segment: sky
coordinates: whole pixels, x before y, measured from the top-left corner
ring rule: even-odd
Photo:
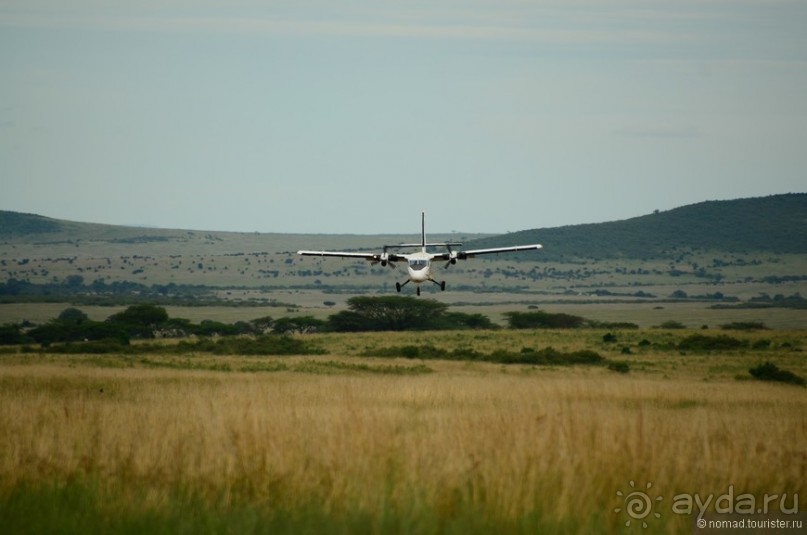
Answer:
[[[435,1],[347,0],[0,0],[0,209],[86,222],[219,231],[370,234],[419,232],[419,212],[425,209],[429,231],[498,233],[624,219],[697,202],[807,191],[807,3],[802,0],[455,0]]]

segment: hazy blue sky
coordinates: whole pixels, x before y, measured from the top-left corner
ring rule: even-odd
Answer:
[[[701,201],[807,191],[807,3],[803,0],[587,0],[312,1],[195,0],[0,0],[0,208],[82,221],[195,229],[276,232],[418,233],[421,208],[432,231],[500,232],[621,219]]]

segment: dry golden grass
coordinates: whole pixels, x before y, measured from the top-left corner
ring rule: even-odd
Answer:
[[[643,356],[668,363],[664,371],[618,375],[601,368],[545,369],[477,363],[427,362],[435,373],[413,377],[352,372],[328,376],[289,372],[255,374],[97,367],[93,358],[6,359],[0,368],[0,497],[24,483],[63,481],[85,477],[96,479],[129,508],[144,507],[119,497],[135,494],[153,507],[167,506],[178,489],[215,504],[250,503],[262,508],[301,509],[315,502],[327,514],[391,511],[404,515],[426,511],[440,519],[471,510],[481,518],[513,521],[537,514],[545,524],[583,532],[595,527],[608,532],[626,520],[613,510],[621,504],[615,493],[630,482],[648,483],[667,500],[655,530],[677,532],[691,520],[670,514],[670,501],[676,493],[724,493],[730,484],[742,492],[803,494],[807,465],[807,397],[803,388],[730,379],[705,382],[702,374],[678,369],[673,356]],[[325,342],[355,351],[384,341],[378,336],[351,336]],[[714,364],[694,365],[703,372]]]

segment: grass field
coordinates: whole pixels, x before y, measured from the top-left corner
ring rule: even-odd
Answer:
[[[9,352],[0,356],[0,520],[4,533],[154,532],[505,533],[566,532],[689,533],[699,510],[683,515],[681,496],[751,495],[760,508],[766,495],[784,496],[765,505],[772,517],[787,518],[795,495],[804,496],[807,467],[807,388],[751,380],[748,369],[764,360],[807,377],[804,330],[731,334],[765,349],[683,355],[673,345],[695,331],[618,331],[616,344],[603,342],[603,331],[500,331],[399,334],[308,335],[328,354],[314,357],[192,357],[60,356]],[[537,366],[368,357],[374,350],[416,344],[446,348],[471,347],[480,352],[550,347],[565,351],[592,349],[610,360],[628,361],[631,373],[618,374],[602,366]],[[628,495],[639,492],[648,497],[652,510],[630,509]]]

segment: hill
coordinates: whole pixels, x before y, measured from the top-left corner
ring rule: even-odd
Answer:
[[[533,243],[543,243],[542,260],[547,261],[559,261],[580,258],[625,258],[644,259],[673,257],[684,251],[719,251],[729,253],[752,253],[807,254],[807,193],[797,193],[724,201],[708,201],[620,221],[527,230],[475,241],[465,245],[471,248]]]
[[[6,211],[0,211],[0,238],[8,238],[24,236],[34,234],[44,234],[61,231],[62,227],[62,223],[57,220],[33,214],[21,213]]]
[[[710,314],[691,307],[744,306],[730,320],[803,327],[802,295],[807,295],[807,194],[789,194],[763,198],[706,202],[617,222],[529,230],[498,236],[430,233],[430,240],[464,242],[466,249],[538,242],[546,245],[542,252],[519,255],[492,255],[445,269],[438,264],[436,276],[448,282],[451,291],[443,292],[433,284],[425,289],[435,299],[465,306],[474,313],[515,302],[537,305],[598,307],[596,320],[636,322],[638,308],[644,325],[661,324],[658,310],[664,310],[665,319],[686,320],[687,325],[709,324]],[[200,307],[236,306],[251,309],[238,316],[249,320],[284,307],[321,315],[344,306],[349,295],[395,293],[395,283],[403,280],[405,270],[349,260],[297,256],[298,249],[379,250],[385,244],[412,241],[413,235],[360,235],[244,233],[145,228],[63,221],[30,214],[0,212],[0,323],[27,320],[32,309],[18,306],[22,303],[98,305],[97,316],[109,316],[107,307],[140,303]],[[45,307],[33,311],[47,320]],[[196,310],[191,318],[204,318]],[[232,310],[220,317],[233,318]],[[771,312],[773,306],[785,312]],[[264,307],[263,313],[250,308]]]
[[[474,235],[470,236],[434,235],[435,240],[463,238],[467,249],[534,243],[543,243],[542,261],[572,261],[576,259],[604,259],[611,258],[644,259],[673,258],[683,252],[807,254],[807,192],[724,201],[708,201],[620,221],[527,230],[496,236]],[[69,248],[77,241],[94,242],[100,246],[151,245],[166,247],[180,246],[187,253],[191,244],[206,245],[205,249],[220,253],[252,251],[293,251],[300,248],[380,248],[383,244],[411,240],[409,235],[372,236],[346,235],[292,235],[175,230],[105,225],[56,220],[38,215],[0,211],[0,240],[8,242],[45,242],[53,246],[62,243]]]

